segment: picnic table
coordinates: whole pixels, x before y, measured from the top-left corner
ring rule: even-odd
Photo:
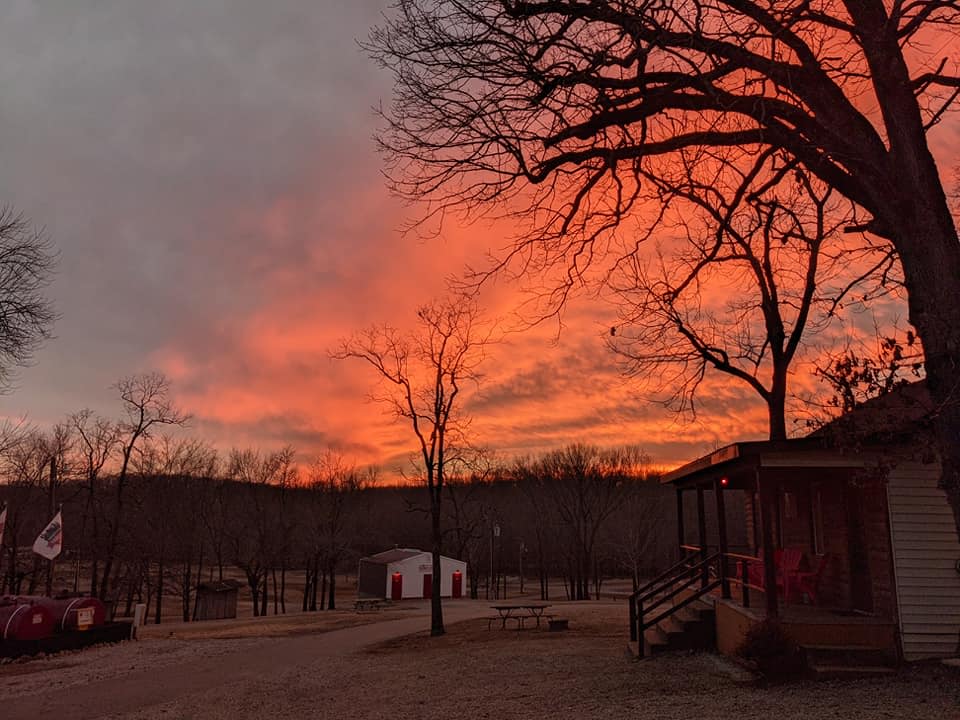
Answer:
[[[544,615],[545,611],[551,605],[543,603],[526,603],[522,604],[497,604],[490,607],[498,612],[498,616],[489,618],[488,621],[488,630],[494,622],[499,620],[501,624],[501,629],[505,629],[508,620],[516,621],[518,629],[523,628],[524,624],[527,619],[535,619],[537,627],[539,628],[541,619]]]
[[[355,611],[359,612],[368,611],[378,611],[381,607],[381,599],[374,599],[366,598],[356,600],[354,607]]]

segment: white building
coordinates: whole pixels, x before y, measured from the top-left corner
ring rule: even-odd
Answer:
[[[417,549],[397,548],[360,559],[358,574],[358,598],[382,598],[394,600],[431,597],[433,579],[431,553]],[[466,583],[467,563],[441,555],[441,577],[440,581],[441,597],[458,598],[462,596]]]

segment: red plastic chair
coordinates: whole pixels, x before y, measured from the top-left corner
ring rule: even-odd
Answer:
[[[829,560],[829,554],[825,554],[821,556],[815,571],[809,572],[800,572],[796,573],[790,585],[799,595],[802,598],[804,594],[808,595],[814,605],[819,605],[819,585],[826,566]]]
[[[777,571],[777,585],[778,589],[786,600],[790,599],[792,590],[795,589],[797,576],[800,574],[800,568],[803,562],[804,556],[802,551],[798,548],[787,548],[779,552],[779,557],[775,556]]]

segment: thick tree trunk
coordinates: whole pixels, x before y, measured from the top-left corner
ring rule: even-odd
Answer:
[[[883,177],[873,180],[870,188],[875,216],[899,253],[908,294],[910,320],[920,336],[924,348],[928,388],[933,402],[933,425],[942,468],[941,484],[953,509],[956,527],[960,533],[960,362],[960,243],[936,163],[929,149],[923,115],[914,93],[915,89],[900,41],[893,29],[884,3],[848,1],[844,3],[857,25],[887,134],[888,157],[869,159]]]
[[[336,559],[331,559],[329,567],[329,575],[330,577],[327,607],[328,610],[332,610],[336,609],[336,602],[335,598],[336,592]]]
[[[251,593],[254,616],[257,617],[260,615],[259,608],[259,585],[258,578],[248,573],[247,577],[248,583]]]
[[[787,390],[787,369],[785,365],[782,369],[778,368],[774,369],[769,395],[767,399],[769,422],[769,441],[781,441],[787,439],[785,399]]]
[[[276,568],[275,567],[271,569],[271,574],[273,586],[273,615],[279,615],[279,603],[278,580]]]
[[[321,610],[325,609],[326,605],[327,581],[327,574],[325,566],[320,572],[321,580],[319,604],[319,609]]]
[[[441,566],[442,535],[441,522],[441,497],[439,488],[430,488],[431,506],[432,548],[432,576],[431,599],[431,636],[440,636],[445,634],[442,611],[441,590],[442,573]]]
[[[311,567],[309,559],[306,563],[304,572],[305,576],[305,582],[302,595],[301,610],[303,612],[307,612],[309,608],[309,600],[311,592],[311,588],[313,581],[311,573]]]
[[[952,507],[956,526],[960,534],[960,247],[955,230],[943,220],[938,223],[930,214],[906,225],[916,231],[898,244],[909,247],[909,251],[900,251],[909,297],[910,320],[918,332],[924,347],[927,384],[933,405],[932,414],[934,435],[942,469],[941,484]],[[933,212],[934,207],[921,207],[922,212]],[[916,194],[923,195],[924,188],[915,188]]]

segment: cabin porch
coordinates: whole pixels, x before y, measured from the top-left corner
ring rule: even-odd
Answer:
[[[724,448],[668,474],[664,479],[676,487],[678,536],[682,559],[672,577],[660,578],[660,586],[644,588],[636,597],[641,631],[646,624],[642,618],[659,619],[669,606],[656,598],[685,598],[683,602],[708,601],[715,607],[716,645],[721,652],[733,653],[740,647],[748,629],[768,618],[776,618],[788,636],[801,646],[845,646],[880,649],[889,662],[898,659],[896,609],[886,495],[882,481],[863,456],[851,456],[818,447],[817,442],[789,441],[782,443],[742,443]],[[745,513],[746,536],[732,546],[727,535],[728,518],[735,512]],[[651,604],[660,602],[660,608],[651,614]],[[691,523],[691,504],[697,508]]]

